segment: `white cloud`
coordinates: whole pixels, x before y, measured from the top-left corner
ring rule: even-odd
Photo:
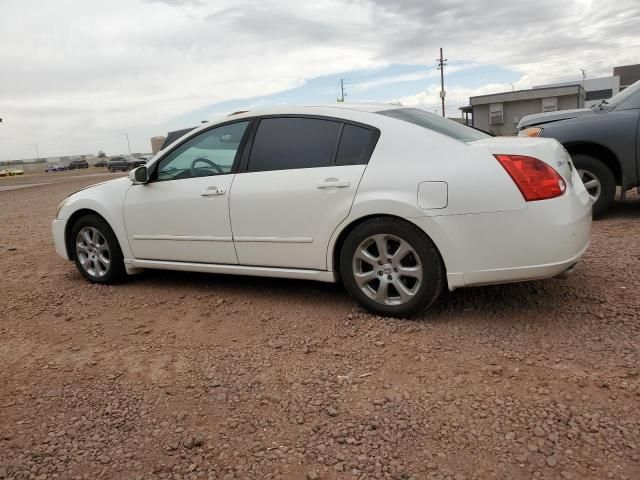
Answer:
[[[504,83],[489,84],[476,88],[468,88],[454,85],[447,87],[445,101],[446,115],[449,117],[460,117],[461,115],[458,108],[469,105],[469,97],[508,91],[530,88],[531,86],[528,80],[524,77],[517,82],[504,84]],[[423,91],[415,94],[389,100],[395,102],[399,102],[403,105],[408,106],[417,106],[431,111],[436,110],[439,115],[441,112],[440,85],[433,84]]]
[[[260,3],[246,0],[112,0],[108,2],[12,0],[0,0],[0,118],[0,159],[31,156],[31,143],[38,143],[44,156],[98,151],[123,152],[123,131],[130,132],[134,150],[148,150],[148,138],[168,127],[176,116],[225,100],[266,95],[297,86],[314,77],[359,69],[379,68],[392,63],[423,64],[431,73],[439,47],[444,45],[448,58],[459,63],[500,66],[522,73],[522,86],[577,77],[579,68],[586,68],[590,77],[609,74],[614,65],[638,62],[640,4],[633,0],[594,4],[583,0],[551,0],[499,2],[487,0],[403,0],[313,1],[273,0]],[[435,86],[402,101],[428,105],[439,102]],[[450,85],[447,98],[451,105],[467,103],[470,91]],[[414,79],[410,76],[374,80],[360,89]],[[510,85],[487,86],[479,90],[510,89]]]

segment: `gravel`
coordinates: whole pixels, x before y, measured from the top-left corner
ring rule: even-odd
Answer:
[[[444,297],[431,312],[415,320],[401,321],[373,316],[356,308],[340,287],[309,282],[163,272],[151,272],[119,286],[89,285],[70,264],[55,256],[50,239],[50,221],[61,198],[95,179],[71,177],[63,182],[0,193],[0,266],[4,307],[0,323],[0,479],[424,479],[640,479],[640,199],[636,196],[616,205],[609,217],[594,224],[592,245],[572,278],[460,290]]]

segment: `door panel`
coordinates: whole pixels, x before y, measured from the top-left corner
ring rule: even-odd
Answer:
[[[130,188],[125,199],[124,212],[127,233],[135,258],[144,259],[211,263],[238,264],[232,237],[228,206],[228,194],[234,175],[228,174],[171,181],[150,183],[145,185],[135,185]]]
[[[327,246],[334,230],[348,215],[359,183],[367,165],[346,165],[310,168],[241,173],[237,174],[231,189],[230,208],[234,238],[239,264],[246,265],[286,267],[325,270]]]
[[[221,125],[201,132],[188,139],[169,152],[155,164],[151,182],[144,185],[135,185],[128,191],[124,204],[124,215],[128,238],[135,257],[139,259],[230,264],[238,264],[233,242],[229,212],[229,191],[235,175],[235,165],[246,140],[249,121],[245,120]]]

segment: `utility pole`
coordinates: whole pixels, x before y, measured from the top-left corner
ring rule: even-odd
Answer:
[[[124,135],[126,137],[127,141],[128,149],[130,155],[131,153],[131,151],[129,137],[127,133],[122,133],[122,135]]]
[[[342,77],[340,80],[340,96],[337,100],[337,102],[343,103],[345,101],[344,84],[344,80]]]
[[[443,49],[441,46],[440,51],[440,57],[441,58],[437,59],[438,65],[438,70],[440,70],[441,76],[441,89],[440,94],[442,105],[442,113],[443,119],[445,116],[445,98],[446,94],[444,86],[444,68],[448,59],[443,58]]]
[[[30,144],[30,145],[35,147],[36,155],[38,160],[40,159],[39,154],[38,146],[35,144]]]

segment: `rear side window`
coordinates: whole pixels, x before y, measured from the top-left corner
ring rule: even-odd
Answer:
[[[368,162],[374,140],[374,133],[372,130],[349,124],[345,124],[342,133],[336,157],[336,165],[350,165],[365,164]]]
[[[284,117],[282,118],[266,118],[261,120],[254,138],[248,163],[248,171],[264,171],[332,166],[341,123],[333,121],[311,118]]]
[[[462,142],[468,142],[491,137],[489,135],[451,120],[446,119],[418,108],[396,108],[377,112],[377,113],[420,126],[447,136]]]

